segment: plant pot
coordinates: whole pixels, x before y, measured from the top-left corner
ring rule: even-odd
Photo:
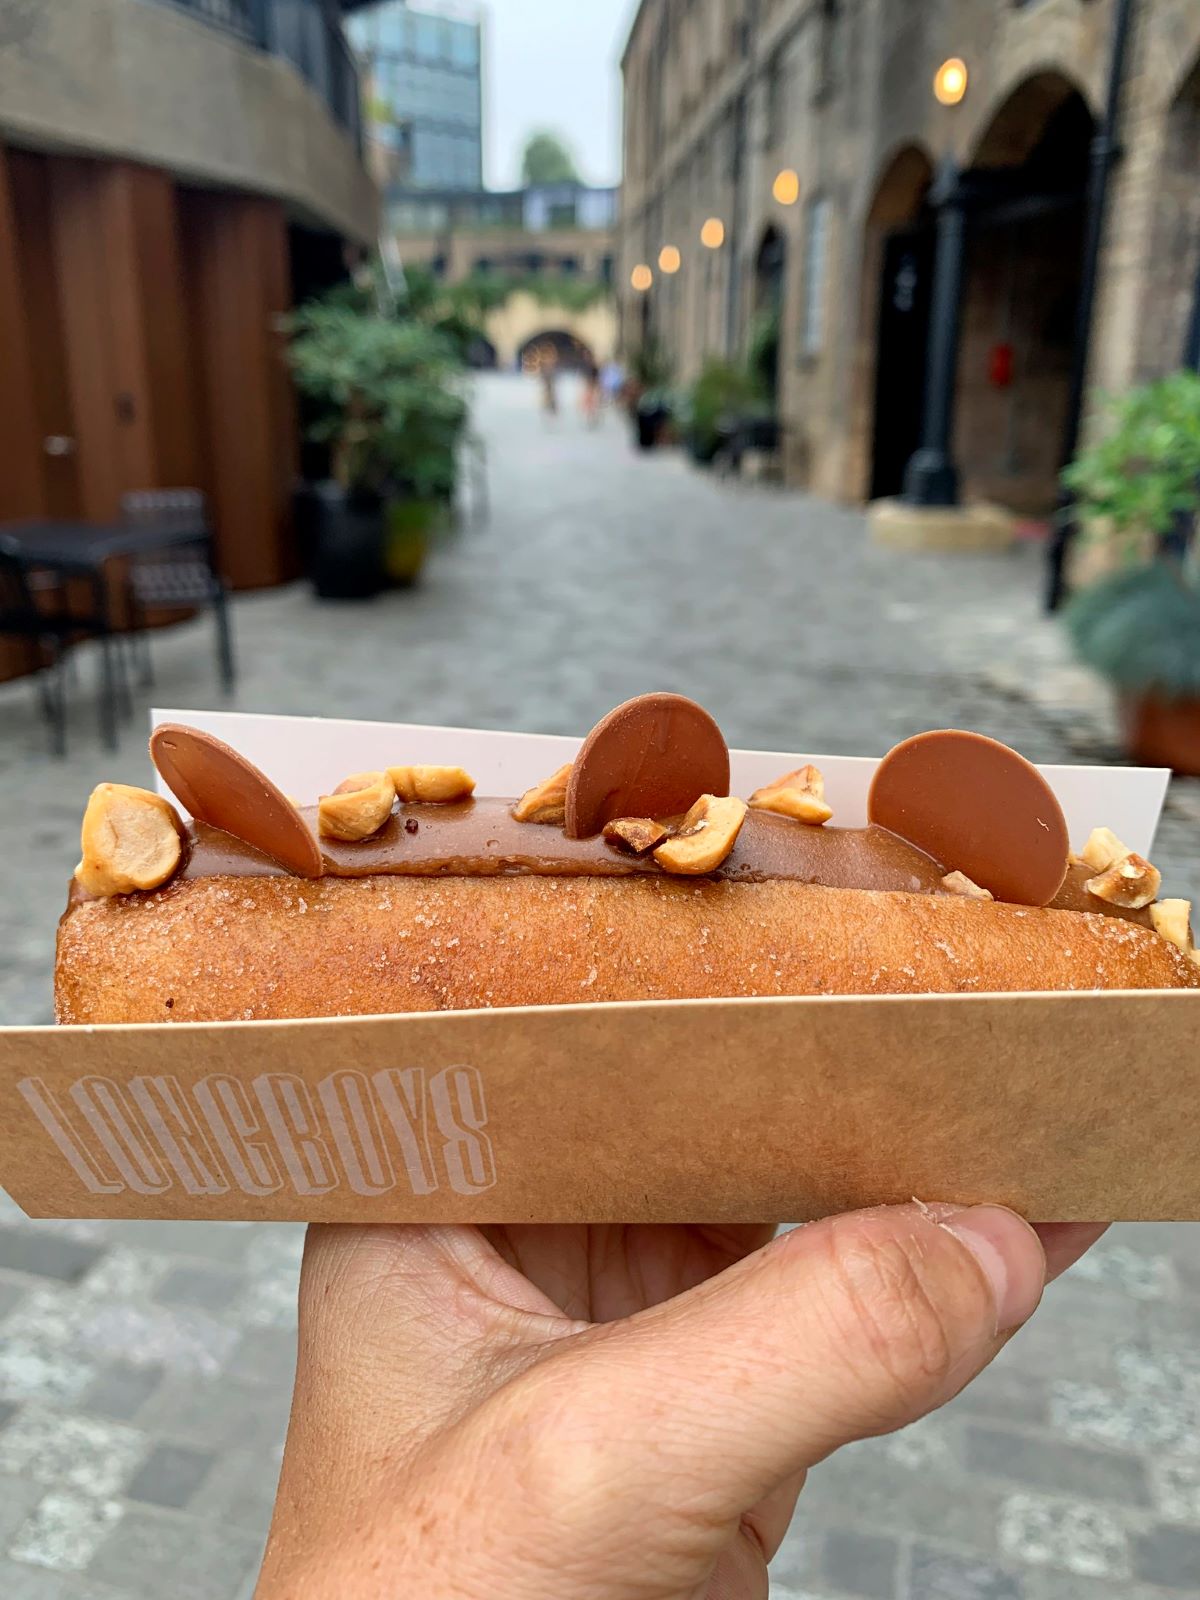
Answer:
[[[658,444],[669,414],[663,408],[649,411],[639,410],[636,415],[636,440],[639,450],[649,450],[655,448]]]
[[[379,498],[351,495],[334,481],[313,485],[308,514],[309,576],[318,597],[330,599],[367,599],[378,595],[386,584],[383,564],[384,508]]]
[[[443,509],[437,501],[405,499],[391,502],[387,506],[383,556],[384,568],[388,581],[397,586],[410,586],[418,580],[426,560],[434,527]]]
[[[1168,767],[1181,774],[1200,777],[1200,697],[1171,700],[1150,693],[1139,696],[1125,695],[1120,698],[1120,711],[1127,751],[1139,764]]]

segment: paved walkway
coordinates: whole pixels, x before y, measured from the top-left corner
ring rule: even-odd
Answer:
[[[485,383],[478,407],[491,452],[495,511],[489,528],[446,547],[421,590],[362,607],[319,607],[300,589],[239,600],[240,707],[579,732],[620,699],[651,686],[686,690],[711,707],[733,744],[873,752],[922,727],[955,722],[1003,737],[1037,760],[1113,757],[1104,697],[1065,660],[1056,632],[1037,615],[1037,552],[952,558],[896,556],[866,546],[861,516],[787,494],[717,484],[673,456],[635,457],[614,420],[589,435],[569,410],[549,432],[519,379]],[[12,1207],[0,1210],[0,1595],[6,1600],[229,1600],[249,1595],[270,1505],[288,1399],[299,1230],[238,1225],[29,1223]],[[1200,1593],[1200,1227],[1120,1228],[1062,1283],[985,1379],[937,1417],[896,1437],[850,1449],[812,1475],[793,1534],[777,1562],[775,1595],[793,1600],[1144,1600]],[[81,707],[65,765],[46,759],[28,684],[0,687],[0,835],[9,887],[0,911],[0,1022],[47,1021],[53,934],[88,787],[105,777],[145,779],[143,724],[127,732],[120,757],[105,756]],[[155,638],[160,703],[205,705],[215,697],[207,623]],[[1200,897],[1200,800],[1195,786],[1176,785],[1156,855],[1172,891]]]

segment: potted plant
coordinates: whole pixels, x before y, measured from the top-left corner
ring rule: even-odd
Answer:
[[[454,491],[457,449],[467,414],[454,347],[441,332],[412,319],[398,319],[334,299],[306,305],[291,318],[290,364],[308,413],[307,437],[328,449],[329,480],[314,486],[308,513],[311,577],[318,594],[330,598],[365,598],[377,593],[389,582],[411,582],[421,572],[431,535]]]
[[[1137,760],[1200,776],[1200,556],[1195,535],[1200,499],[1200,375],[1181,371],[1131,392],[1115,404],[1109,431],[1079,455],[1063,476],[1090,531],[1104,534],[1114,569],[1074,594],[1066,609],[1065,620],[1079,657],[1113,683],[1119,699],[1128,751]]]
[[[630,358],[630,373],[627,392],[638,448],[645,450],[653,448],[658,444],[672,415],[673,399],[669,387],[672,374],[670,361],[656,339],[649,336]]]
[[[683,432],[689,453],[696,464],[707,465],[714,461],[723,440],[755,397],[754,384],[743,368],[713,357],[708,360],[688,391]]]

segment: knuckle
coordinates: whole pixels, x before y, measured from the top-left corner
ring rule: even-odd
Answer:
[[[884,1377],[887,1388],[902,1404],[916,1403],[948,1382],[961,1352],[952,1307],[932,1289],[936,1279],[929,1269],[923,1241],[913,1234],[903,1235],[886,1222],[858,1218],[835,1221],[829,1232],[833,1293],[841,1311],[845,1350],[864,1378]]]

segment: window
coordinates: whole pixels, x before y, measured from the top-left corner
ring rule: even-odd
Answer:
[[[807,206],[807,225],[804,256],[804,272],[801,339],[801,357],[813,358],[820,354],[824,340],[824,314],[831,215],[831,202],[828,196],[817,196]]]
[[[766,116],[764,135],[764,148],[773,149],[783,142],[786,132],[787,86],[783,50],[777,50],[768,67],[767,80]]]

